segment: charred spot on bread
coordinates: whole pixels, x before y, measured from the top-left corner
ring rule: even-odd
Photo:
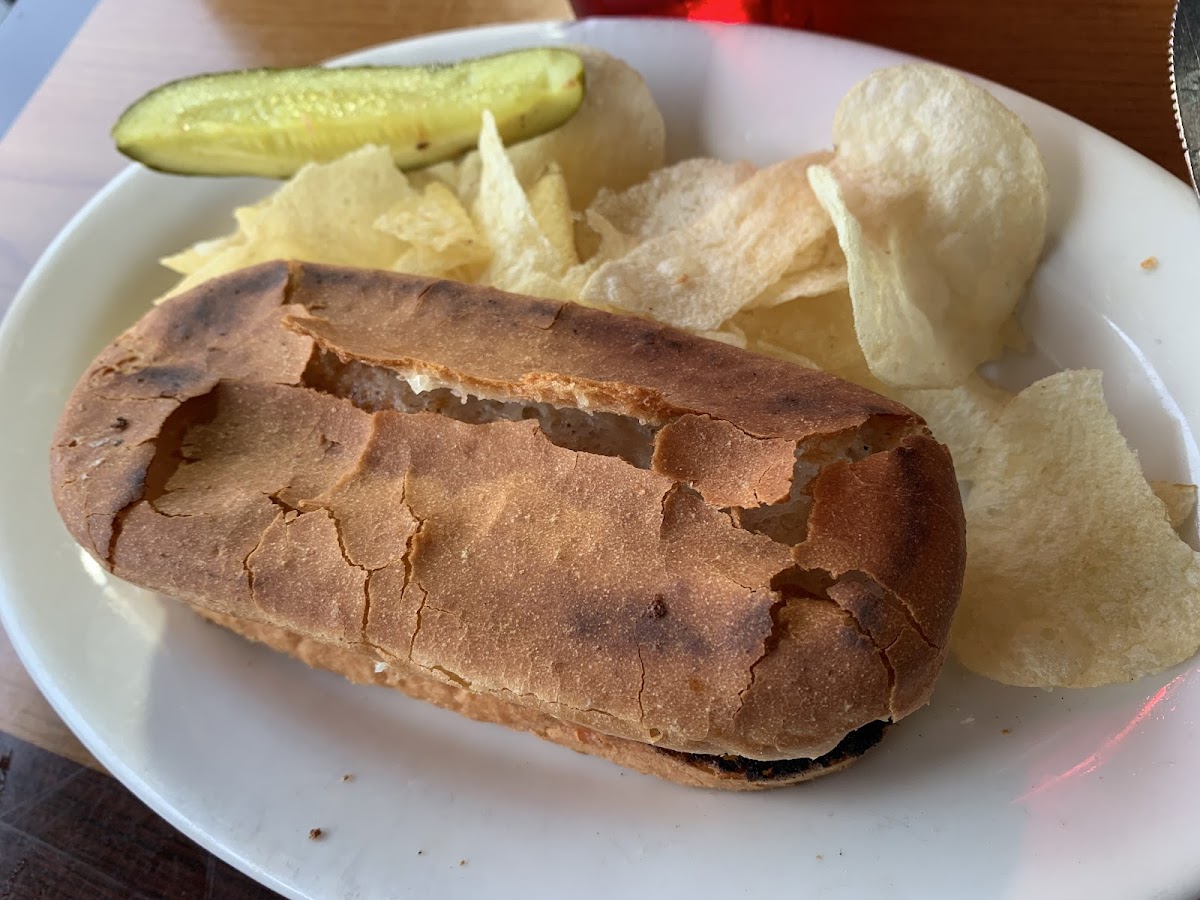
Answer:
[[[114,371],[106,374],[102,382],[102,391],[109,396],[135,398],[162,397],[176,397],[187,394],[188,389],[207,380],[207,376],[201,368],[188,365],[147,365],[125,371]]]

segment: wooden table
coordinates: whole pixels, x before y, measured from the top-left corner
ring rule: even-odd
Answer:
[[[101,0],[0,144],[0,313],[5,309],[39,254],[85,200],[124,165],[107,136],[112,121],[129,100],[165,80],[200,71],[235,67],[308,63],[367,45],[449,28],[503,21],[569,17],[565,0],[172,0]],[[1172,0],[1014,0],[992,4],[961,3],[956,0],[810,0],[812,28],[900,49],[976,72],[1052,104],[1110,134],[1185,178],[1168,95],[1166,53]],[[0,897],[73,897],[84,896],[255,897],[269,894],[180,836],[108,776],[43,701],[0,632]],[[0,58],[0,90],[4,90],[6,65],[31,61]]]

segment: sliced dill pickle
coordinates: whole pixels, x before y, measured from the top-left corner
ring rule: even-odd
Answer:
[[[556,48],[535,48],[443,65],[408,67],[376,67],[261,69],[202,75],[175,81],[151,91],[126,110],[111,131],[120,152],[154,169],[183,174],[288,177],[308,161],[328,161],[366,144],[388,145],[400,169],[415,169],[454,157],[476,145],[482,112],[491,109],[504,143],[515,143],[556,128],[572,116],[581,102],[584,90],[583,63],[576,53]]]

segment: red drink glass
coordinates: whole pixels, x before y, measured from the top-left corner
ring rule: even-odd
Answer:
[[[812,1],[798,0],[571,0],[577,17],[606,15],[615,16],[652,16],[682,18],[691,20],[736,23],[754,23],[796,28],[808,28],[812,26],[815,12]]]

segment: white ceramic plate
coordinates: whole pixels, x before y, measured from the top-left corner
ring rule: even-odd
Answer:
[[[142,312],[170,278],[153,263],[157,256],[228,227],[231,207],[265,190],[261,182],[173,178],[131,167],[84,209],[46,253],[19,295],[0,335],[0,497],[0,610],[15,647],[48,698],[95,755],[153,808],[219,856],[288,895],[307,897],[534,897],[797,895],[820,897],[1185,898],[1200,892],[1200,860],[1194,826],[1200,799],[1200,675],[1193,664],[1126,687],[1058,694],[1001,687],[948,667],[931,706],[906,721],[852,771],[802,787],[748,796],[683,790],[494,726],[475,724],[384,690],[357,688],[224,634],[172,604],[89,571],[54,514],[47,485],[46,450],[62,401],[93,354]],[[1102,366],[1110,398],[1150,477],[1195,481],[1200,474],[1192,433],[1200,423],[1200,380],[1192,376],[1200,340],[1200,211],[1184,184],[1096,131],[1025,97],[998,92],[1031,126],[1048,160],[1053,193],[1052,240],[1024,317],[1044,354],[1003,374],[1017,384],[1057,366]],[[891,52],[805,34],[677,23],[596,21],[573,25],[533,25],[450,33],[362,53],[356,62],[411,62],[451,59],[531,44],[589,42],[622,56],[644,73],[666,114],[672,157],[698,152],[764,162],[829,143],[830,116],[843,92],[871,70],[903,60]],[[1162,262],[1154,273],[1138,267],[1151,254]],[[311,827],[326,829],[324,841],[308,840]]]

